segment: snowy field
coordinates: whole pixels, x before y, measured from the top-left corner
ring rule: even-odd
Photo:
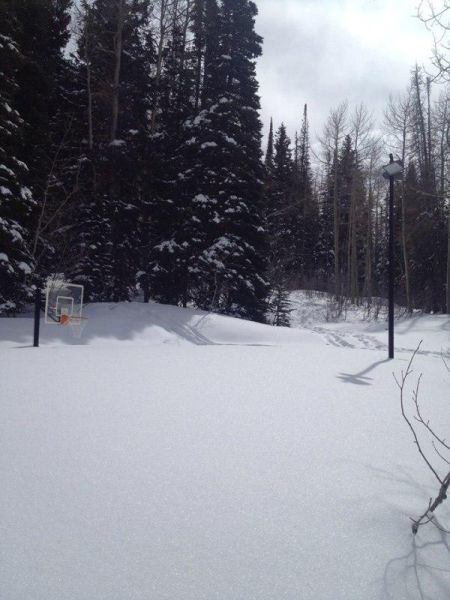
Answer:
[[[409,391],[422,371],[422,409],[447,437],[450,426],[450,375],[444,367],[440,352],[450,347],[450,318],[419,315],[398,320],[395,361],[386,361],[386,323],[365,320],[362,311],[348,312],[346,321],[329,322],[323,297],[293,294],[292,329],[274,328],[192,310],[152,304],[91,305],[87,308],[88,324],[81,340],[73,339],[69,329],[42,325],[41,348],[32,349],[32,318],[0,319],[0,481],[0,599],[10,600],[316,600],[448,599],[450,595],[450,536],[428,524],[412,539],[410,518],[421,514],[438,487],[419,457],[400,413],[398,393],[392,374],[405,368],[418,342],[423,339]],[[450,528],[450,501],[437,510],[442,525]]]

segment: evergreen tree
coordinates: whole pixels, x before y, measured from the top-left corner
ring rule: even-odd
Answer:
[[[174,14],[172,30],[164,55],[160,89],[160,116],[156,130],[152,136],[154,171],[156,179],[155,190],[151,202],[152,239],[150,245],[150,259],[148,263],[149,282],[154,298],[163,302],[186,305],[190,298],[189,293],[190,282],[189,269],[195,238],[196,227],[190,204],[191,187],[197,185],[192,175],[195,165],[192,160],[192,136],[190,130],[185,125],[193,116],[200,91],[196,88],[202,81],[197,77],[196,66],[198,55],[196,47],[190,48],[187,42],[187,24]],[[199,30],[196,35],[203,39],[203,14],[196,16],[196,24]],[[203,9],[203,4],[197,3],[197,10]]]
[[[283,279],[278,279],[273,286],[271,290],[268,313],[270,317],[270,323],[275,326],[290,327],[290,320],[289,316],[292,311],[291,304],[289,298],[289,292],[286,283]]]
[[[267,284],[264,278],[266,249],[263,222],[263,167],[261,161],[261,126],[258,115],[259,103],[254,61],[261,53],[261,39],[254,33],[254,20],[257,12],[254,3],[249,1],[225,0],[219,4],[212,0],[206,0],[204,7],[205,20],[202,30],[204,66],[199,111],[184,123],[189,136],[185,143],[188,168],[182,173],[194,227],[190,253],[189,274],[191,298],[201,307],[257,320],[264,320]]]
[[[67,198],[61,199],[66,190],[67,174],[62,172],[67,168],[66,137],[71,119],[67,104],[66,90],[71,74],[64,52],[70,36],[69,28],[72,0],[15,0],[12,4],[18,24],[18,42],[22,58],[17,70],[14,100],[16,107],[24,120],[22,157],[29,169],[29,184],[36,202],[33,218],[31,250],[35,260],[38,275],[44,275],[55,252],[49,239],[49,232],[56,224],[55,212],[59,216],[60,206]]]
[[[265,158],[265,165],[267,170],[269,171],[273,168],[274,147],[274,143],[273,122],[273,118],[271,118],[270,123],[270,128],[269,132],[267,148]]]
[[[337,157],[334,157],[332,162],[328,162],[319,191],[319,200],[318,234],[316,250],[317,254],[317,268],[316,273],[319,289],[331,292],[333,289],[332,283],[334,272],[334,253],[333,249],[334,243],[333,229],[334,217],[334,209],[333,205],[334,197],[334,185],[335,177],[334,173],[337,168]]]
[[[350,291],[344,286],[348,275],[348,259],[350,231],[352,193],[353,180],[355,167],[355,158],[351,136],[346,134],[341,149],[338,164],[338,188],[339,210],[339,256],[341,289],[341,293],[345,294]]]
[[[300,136],[296,140],[296,156],[293,180],[293,199],[295,219],[294,225],[295,229],[295,263],[293,267],[297,281],[303,285],[311,284],[317,265],[317,243],[319,235],[319,221],[318,206],[313,194],[313,185],[310,156],[309,126],[307,112],[307,106],[305,104]]]
[[[293,166],[291,146],[291,142],[287,134],[285,125],[281,124],[275,136],[274,153],[272,175],[267,200],[268,228],[270,236],[270,277],[273,288],[278,284],[277,278],[285,280],[292,277],[296,258],[295,237],[297,228],[295,207],[292,202],[293,174]]]
[[[34,265],[28,246],[29,236],[30,214],[34,204],[30,190],[27,186],[28,168],[19,157],[21,150],[21,137],[23,133],[23,121],[15,107],[14,98],[17,92],[17,85],[16,75],[21,63],[22,57],[17,42],[19,36],[19,25],[9,4],[2,2],[0,6],[0,63],[2,67],[0,71],[0,313],[14,313],[20,310],[31,295],[28,276],[32,273]]]
[[[135,287],[139,266],[143,232],[148,225],[148,206],[149,186],[148,167],[145,163],[148,132],[148,116],[151,106],[151,67],[153,63],[153,47],[150,31],[148,2],[140,0],[110,2],[106,0],[96,0],[91,7],[87,1],[82,6],[82,32],[78,48],[79,66],[84,75],[84,93],[87,115],[85,131],[87,135],[80,211],[82,216],[78,231],[74,237],[79,241],[73,249],[75,259],[71,277],[87,285],[89,299],[118,301],[129,299]]]

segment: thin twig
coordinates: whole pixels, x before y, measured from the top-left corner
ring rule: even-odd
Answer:
[[[400,390],[400,398],[402,415],[409,427],[413,435],[415,444],[421,456],[440,484],[442,485],[443,482],[436,471],[427,458],[422,449],[415,430],[405,411],[404,400],[404,390],[407,379],[412,373],[412,364],[421,346],[423,339],[418,345],[409,362],[405,372],[401,371],[401,384],[397,379],[394,374],[394,378]]]

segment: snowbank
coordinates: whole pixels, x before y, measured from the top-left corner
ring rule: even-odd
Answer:
[[[291,343],[311,343],[317,336],[312,332],[283,328],[277,328],[193,309],[182,309],[171,305],[134,303],[104,304],[89,304],[82,313],[89,318],[81,339],[74,339],[70,328],[41,323],[41,345],[69,344],[82,345],[121,343],[153,345],[166,344],[187,344],[204,345],[239,344],[273,345]],[[6,346],[32,344],[33,321],[31,312],[27,317],[20,317],[13,319],[0,319],[0,345]]]
[[[449,426],[448,403],[450,377],[438,355],[445,330],[447,341],[450,321],[413,321],[397,341],[406,349],[389,362],[384,349],[330,343],[334,331],[322,322],[316,326],[322,331],[278,329],[197,311],[157,305],[124,304],[88,306],[89,325],[81,345],[75,346],[69,332],[43,325],[41,349],[31,348],[32,319],[0,319],[0,465],[2,485],[0,491],[0,596],[8,600],[363,600],[420,598],[419,585],[435,600],[449,598],[448,535],[429,526],[420,531],[414,545],[408,517],[421,513],[437,486],[417,455],[409,434],[400,417],[397,393],[391,373],[406,367],[408,345],[427,328],[429,354],[419,354],[415,371],[424,373],[422,392],[426,414],[436,416],[445,433]],[[450,525],[450,509],[446,504],[438,511],[444,525]],[[354,323],[352,333],[339,332],[342,339],[360,335]]]

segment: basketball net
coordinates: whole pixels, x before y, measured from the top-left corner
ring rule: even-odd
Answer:
[[[87,317],[75,316],[70,316],[63,313],[60,318],[60,324],[64,326],[70,326],[73,335],[75,339],[80,339],[83,331],[86,325]]]

